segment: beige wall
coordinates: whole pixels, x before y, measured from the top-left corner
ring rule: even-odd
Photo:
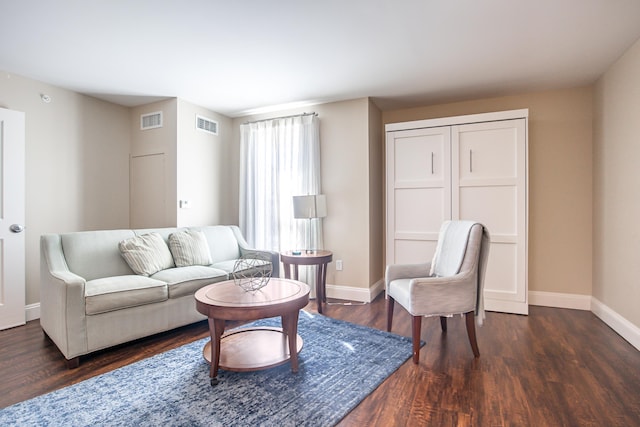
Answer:
[[[132,157],[156,155],[162,155],[164,168],[164,182],[156,182],[156,188],[137,188],[138,186],[149,187],[147,185],[133,181],[134,193],[159,192],[164,192],[164,215],[159,215],[155,212],[145,209],[146,202],[140,198],[130,200],[131,207],[130,226],[137,228],[175,226],[177,222],[177,148],[177,116],[178,100],[174,98],[147,104],[130,109],[131,131],[131,144],[130,151]],[[163,120],[162,127],[141,130],[141,115],[162,112]],[[153,209],[161,210],[162,206],[153,206]],[[154,170],[158,169],[159,164],[155,164]],[[159,200],[160,195],[151,199]],[[157,174],[162,176],[162,171]],[[131,194],[134,199],[136,194]]]
[[[330,265],[327,283],[338,285],[365,288],[370,287],[369,276],[369,180],[368,99],[358,99],[357,100],[325,104],[316,106],[321,122],[320,134],[321,138],[322,184],[323,192],[327,195],[328,215],[324,220],[325,230],[325,247],[333,251],[335,260],[343,260],[343,271],[335,271],[335,262]]]
[[[385,199],[384,189],[385,185],[384,142],[382,119],[382,113],[374,103],[370,101],[368,122],[369,130],[369,232],[370,239],[369,246],[369,282],[372,284],[384,277],[385,265],[384,243],[385,229],[384,225]]]
[[[234,160],[239,154],[239,127],[242,122],[305,112],[317,112],[320,121],[322,192],[326,194],[328,215],[323,221],[324,231],[324,246],[333,252],[334,260],[343,259],[344,270],[335,271],[335,262],[330,264],[328,270],[327,283],[351,287],[368,289],[371,284],[382,277],[381,270],[372,278],[371,244],[382,237],[372,238],[370,233],[383,233],[382,224],[371,225],[370,203],[376,204],[380,201],[371,202],[370,166],[376,164],[376,154],[370,161],[372,139],[370,138],[369,117],[376,115],[377,107],[371,106],[367,98],[323,104],[304,108],[238,118],[234,120],[233,127],[236,146]],[[236,197],[236,219],[238,202]],[[234,188],[238,188],[237,181]]]
[[[237,211],[229,207],[231,194],[237,192],[237,187],[229,187],[230,177],[235,171],[228,161],[229,153],[233,145],[231,138],[231,119],[227,117],[177,98],[147,104],[131,109],[131,132],[132,136],[131,151],[132,156],[139,156],[164,153],[166,173],[164,181],[157,183],[160,190],[165,192],[166,208],[166,224],[145,223],[145,218],[132,218],[132,227],[183,226],[221,224],[237,224]],[[163,127],[149,130],[140,130],[140,115],[158,111],[163,111]],[[218,135],[213,135],[196,129],[195,123],[196,114],[218,121],[219,127]],[[190,208],[180,208],[179,200],[188,200]]]
[[[26,112],[26,304],[39,303],[39,242],[40,234],[83,230],[127,227],[129,222],[128,163],[130,136],[129,109],[26,78],[0,71],[0,107]],[[48,105],[40,100],[41,93],[48,95],[53,99]]]
[[[383,123],[389,123],[517,109],[529,108],[529,222],[528,277],[529,291],[538,291],[590,295],[592,288],[591,264],[592,260],[592,87],[484,99],[386,112],[382,113]]]
[[[189,200],[190,209],[177,209],[177,226],[221,224],[237,224],[237,215],[233,216],[230,206],[230,193],[237,193],[237,187],[228,186],[229,174],[236,172],[227,160],[229,151],[232,147],[231,119],[227,117],[194,105],[182,100],[178,100],[177,121],[177,200]],[[196,114],[218,121],[218,136],[196,129],[195,123]]]
[[[640,311],[637,306],[640,301],[640,200],[638,193],[640,186],[640,86],[640,41],[638,41],[603,75],[596,85],[595,94],[594,135],[594,234],[593,297],[635,325],[640,328]]]

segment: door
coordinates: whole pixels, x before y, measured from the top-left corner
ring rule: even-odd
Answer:
[[[158,228],[172,226],[167,219],[167,209],[165,187],[165,157],[164,153],[137,156],[132,156],[130,162],[130,227],[135,228]]]
[[[451,218],[451,183],[450,164],[451,158],[450,127],[435,127],[391,132],[387,133],[387,243],[387,264],[417,263],[430,261],[435,251],[440,227],[443,221]]]
[[[25,214],[25,120],[24,113],[0,108],[0,329],[4,329],[25,324],[25,234],[24,230]]]
[[[461,125],[452,127],[452,189],[452,219],[475,220],[484,224],[490,232],[491,242],[484,284],[485,310],[524,314],[528,314],[527,279],[527,232],[526,179],[527,175],[526,144],[526,119],[509,120]]]

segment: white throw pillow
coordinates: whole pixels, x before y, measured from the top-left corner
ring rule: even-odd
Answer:
[[[135,273],[140,275],[149,276],[161,270],[174,267],[175,265],[170,251],[166,243],[160,234],[153,232],[124,240],[119,243],[119,249],[122,255],[128,264]]]
[[[206,237],[203,232],[195,230],[186,230],[170,234],[169,239],[169,247],[177,267],[181,267],[195,265],[209,265],[212,263],[210,251]]]

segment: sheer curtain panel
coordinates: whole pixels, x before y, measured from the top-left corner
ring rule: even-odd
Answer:
[[[320,194],[320,155],[319,120],[315,114],[297,116],[260,121],[241,125],[239,224],[249,244],[256,248],[281,252],[286,250],[301,249],[305,243],[305,236],[311,235],[311,247],[319,249],[323,247],[321,220],[308,221],[295,219],[293,213],[293,196],[315,194]]]

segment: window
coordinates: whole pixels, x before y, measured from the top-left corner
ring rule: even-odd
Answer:
[[[312,248],[322,248],[322,230],[321,221],[296,220],[293,215],[293,195],[320,194],[320,157],[319,120],[314,113],[297,116],[273,119],[243,124],[241,128],[240,181],[240,213],[239,224],[249,244],[256,248],[278,251],[303,248],[307,232],[311,237]]]

